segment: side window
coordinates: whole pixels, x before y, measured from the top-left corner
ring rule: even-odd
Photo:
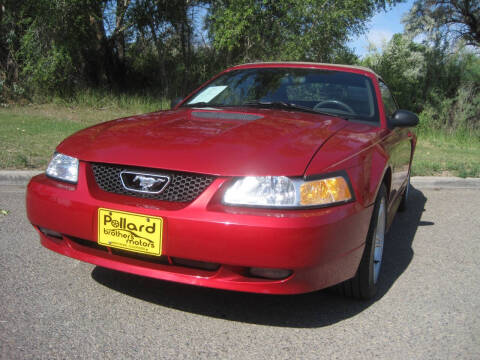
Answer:
[[[395,101],[390,91],[384,82],[380,81],[379,82],[382,100],[384,104],[386,115],[387,117],[391,117],[395,112],[398,109]]]

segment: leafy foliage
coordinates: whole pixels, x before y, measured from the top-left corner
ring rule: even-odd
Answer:
[[[226,53],[226,64],[259,60],[302,60],[324,62],[348,62],[353,60],[352,52],[345,45],[351,35],[365,31],[365,22],[379,9],[394,1],[367,1],[345,0],[341,1],[315,0],[294,1],[290,0],[220,0],[212,2],[208,20],[208,27],[214,46],[218,49]]]
[[[338,1],[316,0],[75,0],[4,0],[0,8],[0,76],[2,96],[27,95],[55,94],[66,96],[84,88],[109,89],[120,92],[133,89],[159,91],[165,96],[184,95],[210,76],[228,64],[256,60],[304,60],[354,63],[357,59],[346,45],[351,35],[364,31],[366,21],[378,10],[398,1],[396,0],[344,0]],[[201,28],[203,18],[207,19],[205,29]]]
[[[416,0],[413,5],[410,11],[404,18],[407,33],[414,36],[421,34],[426,35],[429,40],[435,42],[441,39],[448,42],[456,42],[461,39],[468,45],[480,47],[480,2],[472,0],[459,1],[457,0]]]
[[[425,128],[441,129],[452,131],[456,130],[476,133],[480,132],[480,58],[471,50],[467,48],[462,48],[451,54],[445,46],[414,43],[407,35],[396,34],[381,50],[373,49],[363,60],[362,64],[375,70],[391,87],[400,107],[420,113],[421,126]]]
[[[426,79],[426,47],[413,42],[406,37],[396,33],[383,49],[373,48],[369,54],[363,59],[362,64],[374,70],[383,77],[386,82],[391,88],[393,93],[401,107],[412,109],[414,111],[418,111],[422,103],[423,94],[425,90],[418,84],[424,84]]]

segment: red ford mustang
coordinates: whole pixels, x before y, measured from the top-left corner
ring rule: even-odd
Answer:
[[[366,68],[310,63],[258,63],[231,67],[215,77],[169,110],[115,120],[85,129],[64,140],[57,148],[45,173],[31,179],[27,194],[27,213],[45,247],[70,257],[108,268],[164,280],[223,289],[272,294],[304,293],[336,285],[348,296],[367,299],[375,294],[380,274],[385,234],[398,208],[404,207],[408,196],[410,168],[416,141],[412,128],[419,122],[415,114],[399,109],[388,88],[378,75]]]

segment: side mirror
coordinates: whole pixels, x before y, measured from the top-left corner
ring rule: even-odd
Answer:
[[[171,102],[170,106],[171,106],[170,108],[172,109],[176,107],[183,99],[182,97],[177,97],[171,100]]]
[[[418,116],[415,114],[409,111],[405,110],[397,110],[389,120],[389,124],[391,128],[400,127],[413,127],[417,125],[419,121]]]

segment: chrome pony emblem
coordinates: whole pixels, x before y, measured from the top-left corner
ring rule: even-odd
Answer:
[[[148,177],[137,175],[133,180],[134,183],[138,181],[143,191],[148,191],[152,187],[159,182],[163,184],[165,181],[165,179],[156,179],[152,177]]]
[[[123,187],[127,190],[137,192],[153,194],[158,194],[162,192],[170,182],[170,177],[166,175],[157,175],[153,174],[139,173],[127,171],[121,171],[120,176]]]

